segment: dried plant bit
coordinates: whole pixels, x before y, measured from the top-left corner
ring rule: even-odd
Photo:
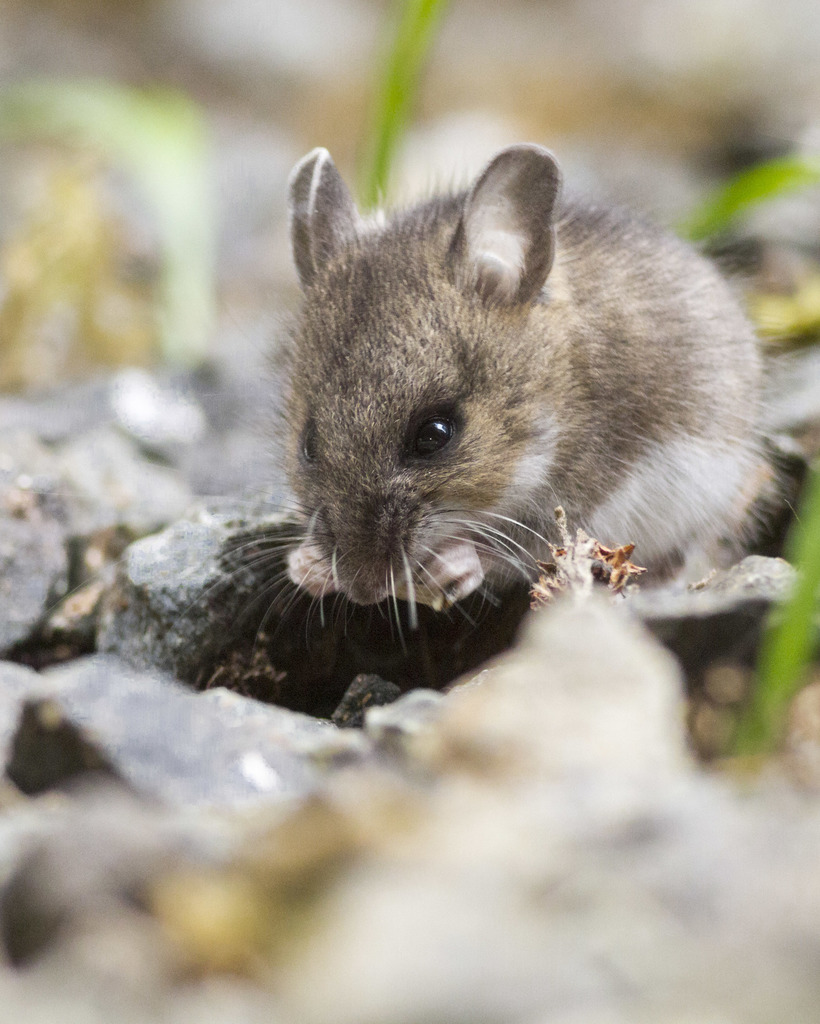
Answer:
[[[568,548],[572,546],[573,542],[569,530],[565,511],[562,506],[557,506],[554,510],[554,517],[559,530],[564,548]],[[565,551],[562,547],[561,551],[565,554]]]
[[[547,563],[538,561],[539,577],[531,589],[530,593],[531,601],[529,606],[533,609],[537,609],[551,602],[556,593],[566,589],[566,578],[556,563]]]
[[[574,540],[570,535],[564,510],[559,506],[555,511],[555,519],[562,538],[562,546],[549,545],[554,561],[549,563],[537,562],[540,576],[531,589],[531,608],[539,608],[551,602],[556,593],[568,591],[578,595],[585,595],[590,592],[594,583],[604,583],[613,593],[621,594],[628,582],[648,571],[629,560],[635,545],[629,544],[611,548],[590,537],[581,529],[577,530]]]
[[[621,593],[628,582],[632,579],[644,574],[648,570],[633,563],[629,559],[636,546],[631,543],[615,548],[608,548],[596,541],[597,552],[600,559],[609,570],[609,577],[606,581],[613,592]]]

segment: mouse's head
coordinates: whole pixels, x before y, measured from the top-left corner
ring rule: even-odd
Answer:
[[[392,594],[440,606],[466,596],[516,558],[513,546],[493,539],[500,524],[485,517],[502,504],[523,471],[531,472],[533,445],[538,442],[537,399],[527,354],[529,314],[545,283],[554,255],[554,209],[561,179],[553,156],[538,146],[518,146],[499,152],[467,192],[430,201],[389,217],[362,218],[326,150],[314,150],[295,167],[289,184],[293,256],[305,297],[291,347],[285,412],[287,472],[305,523],[305,538],[289,555],[291,579],[315,595],[340,592],[359,603],[374,603]]]

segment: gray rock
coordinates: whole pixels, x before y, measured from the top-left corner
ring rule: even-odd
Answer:
[[[174,698],[216,714],[228,734],[251,737],[267,761],[264,736],[279,735],[287,749],[321,747],[325,736],[354,736],[378,751],[326,776],[308,799],[269,816],[213,817],[148,805],[122,794],[79,794],[13,870],[3,902],[3,930],[10,955],[28,968],[17,979],[0,968],[3,1006],[32,1016],[44,1006],[92,1024],[112,1019],[138,1022],[272,1019],[317,1024],[408,1024],[421,1020],[492,1024],[585,1024],[784,1020],[815,1024],[820,984],[813,966],[820,943],[820,816],[815,798],[774,780],[754,785],[700,772],[688,755],[682,723],[682,679],[675,661],[626,608],[593,598],[585,602],[563,600],[531,617],[518,646],[445,696],[415,691],[392,705],[369,710],[364,734],[312,724],[225,692],[195,695],[170,685]],[[98,657],[84,682],[82,664],[43,677],[87,694],[86,708],[124,699],[115,712],[95,710],[98,734],[126,725],[146,758],[153,756],[143,699],[145,677]],[[247,938],[246,908],[236,917],[230,901],[250,894],[263,946],[237,947],[254,970],[243,986],[214,972],[192,986],[179,980],[184,967],[224,955],[218,942]],[[201,729],[177,708],[153,721],[163,744],[190,742],[203,750],[198,772],[220,763],[225,738]],[[169,911],[156,902],[170,876],[172,894],[187,880],[199,898],[189,931],[168,933]],[[382,738],[398,729],[404,741],[387,774]],[[32,673],[11,670],[12,686],[27,687]],[[0,837],[24,808],[0,817]],[[215,1008],[204,999],[216,987]]]
[[[104,381],[88,381],[62,387],[58,391],[39,394],[14,395],[4,394],[0,397],[0,436],[27,434],[48,445],[60,444],[89,430],[97,429],[112,417],[108,399],[108,384]]]
[[[18,430],[0,434],[0,486],[31,494],[62,524],[68,538],[80,538],[103,529],[123,527],[136,537],[154,530],[180,515],[191,502],[191,493],[171,469],[145,457],[136,445],[110,424],[78,433],[58,444],[46,445],[31,431]]]
[[[63,596],[68,586],[69,561],[64,527],[24,494],[13,495],[10,488],[0,492],[0,657],[31,636],[43,620],[50,606]],[[11,502],[19,502],[17,511],[10,510]]]
[[[5,775],[22,793],[32,796],[54,790],[72,789],[80,782],[84,784],[93,779],[115,782],[127,787],[127,783],[87,729],[78,725],[67,716],[62,707],[53,697],[28,699],[23,703],[17,728],[11,742],[10,755],[6,764]]]
[[[70,441],[59,450],[57,463],[62,485],[73,499],[71,529],[72,534],[86,535],[106,528],[121,527],[133,536],[141,536],[156,530],[181,515],[192,500],[191,493],[175,471],[145,457],[134,443],[113,428],[88,432]]]
[[[27,431],[0,435],[0,657],[17,644],[31,641],[55,603],[81,581],[86,550],[100,537],[120,532],[129,536],[141,535],[180,515],[190,501],[190,494],[171,470],[146,460],[127,439],[111,428],[94,430],[64,444],[48,447]]]
[[[623,608],[594,593],[586,600],[563,599],[529,617],[519,644],[475,677],[455,686],[432,728],[448,751],[490,771],[495,763],[499,772],[525,773],[530,778],[564,779],[567,788],[595,780],[594,788],[604,795],[625,784],[639,803],[654,801],[659,789],[688,763],[681,721],[683,699],[681,675],[676,662],[639,623],[624,613]]]
[[[119,372],[113,379],[110,386],[110,403],[119,425],[142,446],[151,451],[161,451],[202,441],[206,428],[206,418],[203,409],[193,397],[180,389],[158,381],[145,371],[133,368]]]
[[[19,711],[19,707],[22,702],[40,682],[41,676],[33,670],[24,666],[9,661],[0,661],[0,724],[0,733],[4,742],[9,733],[8,723],[13,722]],[[2,754],[5,756],[5,747]]]
[[[124,554],[119,569],[117,583],[101,615],[98,640],[99,650],[116,653],[139,668],[155,667],[172,673],[185,682],[205,682],[225,641],[237,635],[238,621],[253,601],[266,596],[262,587],[265,567],[272,576],[278,568],[274,560],[277,538],[288,530],[287,520],[281,515],[255,516],[252,510],[227,504],[222,509],[201,507],[187,519],[180,520],[162,532],[131,545]],[[232,545],[240,548],[237,562],[222,558]],[[250,557],[246,545],[256,544]]]
[[[751,793],[697,772],[688,758],[681,722],[681,680],[673,659],[620,607],[564,602],[534,617],[519,648],[444,699],[443,713],[417,736],[416,758],[437,771],[436,786],[420,812],[417,792],[407,802],[419,816],[417,832],[393,809],[374,848],[336,887],[301,955],[287,961],[276,980],[290,1017],[316,1024],[405,1024],[413,1020],[567,1022],[732,1020],[748,1024],[768,1017],[810,1024],[815,1020],[820,981],[808,966],[820,943],[820,890],[816,883],[816,859],[820,852],[820,820],[815,806],[777,790]],[[347,814],[364,821],[383,796],[364,780],[360,790],[340,789]]]
[[[335,728],[326,723],[231,694],[197,694],[157,672],[138,672],[111,655],[96,655],[39,674],[4,666],[0,670],[0,682],[12,681],[0,705],[0,746],[6,758],[24,699],[53,697],[69,719],[81,725],[114,767],[138,792],[178,804],[232,805],[243,802],[303,795],[315,786],[317,775],[304,752]]]

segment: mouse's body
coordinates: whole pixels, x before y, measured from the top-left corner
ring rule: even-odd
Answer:
[[[717,270],[685,244],[623,212],[560,199],[560,176],[552,155],[537,146],[516,146],[497,155],[470,190],[368,220],[361,219],[326,150],[314,151],[297,166],[291,180],[292,238],[305,299],[290,351],[286,403],[288,476],[305,520],[305,537],[288,558],[291,579],[316,595],[339,592],[360,603],[378,602],[392,593],[434,604],[457,600],[483,585],[498,589],[535,571],[535,559],[549,556],[543,537],[555,540],[553,510],[560,503],[571,523],[607,544],[636,543],[636,558],[659,579],[678,569],[696,550],[709,550],[738,529],[756,456],[759,363],[754,334]]]

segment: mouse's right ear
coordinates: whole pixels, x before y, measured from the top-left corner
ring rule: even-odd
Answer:
[[[311,284],[320,266],[345,244],[355,238],[360,218],[352,197],[327,150],[318,147],[306,155],[294,168],[289,178],[289,206],[292,253],[301,285],[304,289]]]

